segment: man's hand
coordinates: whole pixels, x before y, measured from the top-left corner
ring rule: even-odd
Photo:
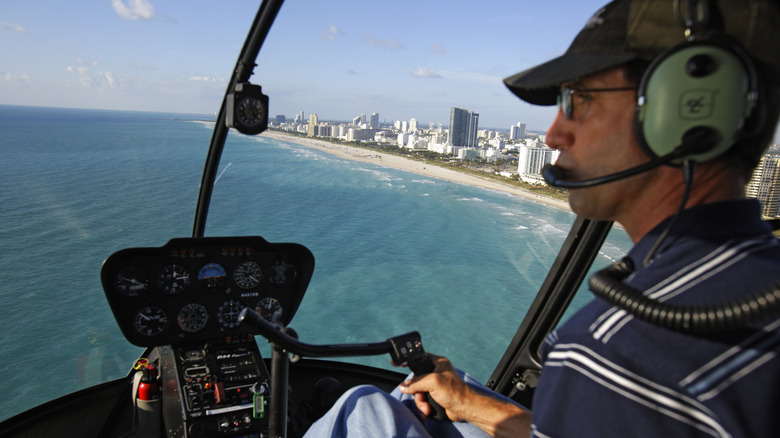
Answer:
[[[476,391],[467,385],[447,358],[427,353],[435,365],[434,372],[421,376],[416,376],[412,379],[401,383],[398,387],[402,393],[413,395],[417,407],[422,414],[426,416],[430,415],[431,408],[425,396],[426,392],[444,409],[448,418],[452,421],[461,421],[470,422],[493,436],[530,436],[531,414],[518,406]]]
[[[447,358],[427,353],[435,365],[434,372],[421,376],[416,376],[412,379],[401,383],[398,387],[402,393],[414,395],[416,405],[421,413],[426,416],[431,415],[431,408],[424,394],[429,393],[431,397],[445,409],[448,418],[453,421],[464,421],[459,411],[465,401],[469,398],[471,391]]]

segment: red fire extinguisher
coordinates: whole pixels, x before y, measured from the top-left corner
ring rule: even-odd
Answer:
[[[156,399],[159,394],[159,385],[157,382],[157,370],[153,363],[140,368],[141,376],[137,391],[137,395],[138,399],[147,401]]]
[[[157,367],[147,360],[142,358],[137,361],[134,367],[136,371],[133,381],[133,389],[132,393],[134,410],[133,423],[133,430],[138,438],[159,438],[161,435],[161,400],[159,388]]]

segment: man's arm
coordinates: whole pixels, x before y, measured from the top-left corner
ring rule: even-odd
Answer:
[[[414,394],[417,407],[425,415],[430,414],[431,409],[425,398],[426,391],[440,405],[444,408],[449,419],[453,421],[463,421],[471,423],[495,437],[512,436],[530,436],[531,418],[531,413],[514,404],[486,395],[474,390],[465,383],[447,358],[430,355],[436,364],[436,368],[434,372],[402,383],[399,387],[400,391],[407,394]]]

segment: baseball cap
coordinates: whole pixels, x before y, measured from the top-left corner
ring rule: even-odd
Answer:
[[[506,86],[522,100],[539,105],[555,105],[560,85],[634,60],[651,61],[663,51],[684,40],[685,25],[676,17],[675,9],[682,0],[616,0],[603,7],[591,17],[563,55],[547,62],[503,79]],[[724,0],[716,2],[724,22],[724,32],[741,45],[757,65],[758,70],[769,67],[775,77],[780,76],[780,57],[778,53],[775,28],[780,22],[780,9],[775,0]]]

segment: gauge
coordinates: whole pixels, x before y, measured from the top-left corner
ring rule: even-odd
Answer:
[[[147,272],[142,268],[135,266],[130,266],[123,268],[117,273],[116,280],[116,288],[122,295],[129,296],[136,296],[148,289],[150,285],[150,278]]]
[[[226,122],[227,126],[236,128],[239,132],[250,135],[258,134],[267,129],[268,119],[268,97],[262,94],[261,87],[247,82],[236,84],[234,92],[228,94],[226,101],[227,110],[226,115]]]
[[[134,329],[140,334],[149,337],[156,336],[160,334],[167,328],[168,322],[167,314],[160,308],[155,306],[148,306],[141,309],[136,315],[134,321]]]
[[[179,264],[173,264],[164,267],[160,272],[158,279],[159,288],[165,293],[170,294],[177,294],[187,289],[190,283],[190,275],[188,270],[183,266]]]
[[[259,314],[266,320],[270,322],[275,322],[281,319],[283,310],[281,305],[276,299],[267,297],[262,299],[257,305],[255,311]]]
[[[262,278],[262,269],[258,263],[254,261],[246,261],[241,263],[235,268],[234,275],[234,280],[237,285],[243,289],[250,289],[258,285]]]
[[[198,273],[198,280],[204,283],[207,288],[215,288],[222,285],[226,276],[226,271],[222,266],[216,263],[210,263],[203,266]]]
[[[182,351],[180,355],[182,361],[187,362],[196,362],[205,359],[206,355],[206,351],[202,348],[193,348],[187,349]]]
[[[238,319],[240,312],[245,306],[237,300],[228,300],[221,304],[218,310],[217,317],[220,326],[224,328],[231,329],[238,327],[240,323]]]
[[[254,97],[246,97],[239,100],[237,104],[237,116],[239,122],[249,128],[254,128],[263,123],[267,117],[265,108],[262,101]]]
[[[274,285],[284,286],[288,285],[294,281],[296,277],[296,269],[294,264],[284,259],[277,260],[272,266],[269,279]]]
[[[196,303],[190,303],[181,308],[178,314],[178,324],[181,329],[189,333],[194,333],[199,331],[205,327],[209,317],[207,309],[203,305]]]

